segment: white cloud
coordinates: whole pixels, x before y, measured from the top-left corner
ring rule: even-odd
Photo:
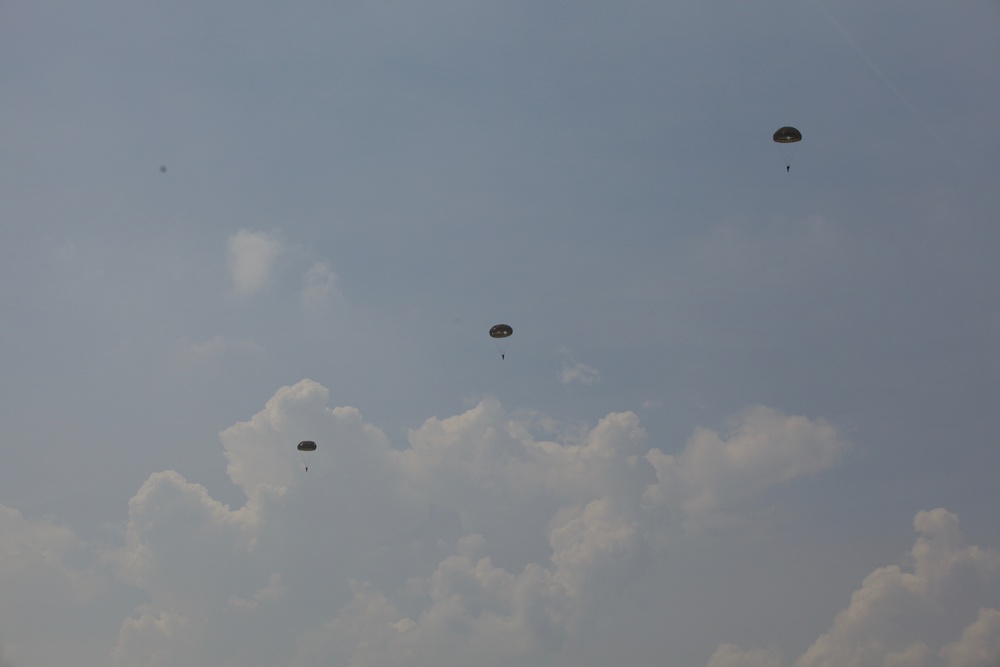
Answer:
[[[592,367],[572,359],[566,358],[563,362],[559,375],[560,382],[565,385],[578,384],[586,386],[591,386],[600,380],[600,375],[598,371]]]
[[[196,649],[197,642],[192,641],[191,633],[197,630],[195,622],[178,613],[167,610],[152,611],[148,606],[144,605],[137,610],[139,616],[123,620],[117,644],[112,652],[112,664],[116,667],[127,667],[131,665],[146,665],[154,667],[176,664],[175,660],[187,658],[197,662]]]
[[[774,649],[759,649],[743,650],[733,644],[721,644],[709,659],[707,667],[781,667],[782,663],[780,650]]]
[[[200,596],[215,588],[225,588],[225,584],[203,567],[199,559],[212,553],[227,560],[230,566],[237,561],[236,554],[250,552],[256,544],[258,518],[249,506],[234,511],[210,497],[204,486],[188,482],[174,470],[152,474],[129,502],[129,518],[126,531],[126,557],[120,561],[120,572],[128,581],[159,596],[179,598],[196,593]]]
[[[400,502],[392,490],[402,486],[391,463],[391,446],[385,435],[377,428],[365,422],[357,409],[350,407],[327,408],[329,390],[311,380],[303,380],[296,384],[280,388],[262,410],[248,421],[235,424],[220,434],[228,465],[228,473],[233,482],[243,490],[252,505],[283,496],[303,471],[301,458],[294,446],[301,440],[312,440],[319,444],[309,471],[316,470],[331,487],[324,487],[322,501],[337,505],[335,512],[345,512],[349,504],[367,499],[375,508],[387,502]],[[404,503],[393,511],[405,514]]]
[[[96,631],[86,618],[88,607],[106,591],[108,580],[97,564],[94,552],[68,528],[57,524],[51,518],[29,519],[18,511],[0,504],[0,660],[0,664],[59,664],[61,656],[73,653],[82,658],[91,654],[95,638],[87,635]]]
[[[655,582],[682,524],[740,510],[770,487],[829,468],[847,448],[830,425],[757,407],[735,416],[725,437],[700,428],[675,457],[651,448],[634,412],[610,413],[591,429],[562,442],[535,439],[530,433],[535,423],[510,415],[492,398],[448,419],[431,418],[409,434],[410,447],[398,450],[353,407],[328,407],[329,390],[311,380],[279,389],[258,414],[220,433],[231,480],[247,496],[244,505],[231,509],[173,470],[152,474],[130,501],[123,545],[106,558],[118,580],[138,589],[145,597],[120,624],[110,658],[115,666],[189,664],[410,666],[565,664],[612,608],[628,607],[629,582]],[[872,571],[823,635],[794,663],[794,667],[994,667],[1000,655],[1000,554],[965,544],[955,515],[938,508],[915,515],[916,539],[906,568],[894,565]],[[0,587],[3,598],[37,600],[36,617],[55,604],[79,613],[109,584],[93,570],[75,563],[73,553],[87,547],[67,529],[0,507]],[[721,644],[708,659],[708,667],[782,667],[781,651]],[[307,474],[293,445],[300,439],[316,439],[320,449]],[[31,607],[4,617],[6,629],[30,623]],[[6,640],[4,655],[28,660],[36,655]],[[665,511],[668,502],[682,508],[680,513]]]
[[[230,478],[246,495],[246,505],[232,510],[210,497],[207,490],[170,471],[152,475],[131,501],[125,546],[118,555],[119,575],[149,596],[122,625],[115,655],[119,665],[232,658],[231,638],[259,626],[262,634],[239,644],[246,664],[456,665],[467,664],[536,664],[554,659],[567,645],[584,638],[618,590],[650,573],[663,533],[675,526],[649,497],[670,493],[698,505],[703,495],[719,498],[709,509],[728,509],[734,498],[745,502],[757,487],[740,476],[764,477],[763,487],[823,469],[836,458],[827,450],[841,447],[831,427],[759,408],[739,416],[728,444],[699,431],[669,471],[632,412],[612,413],[568,442],[538,440],[530,434],[536,422],[509,415],[495,399],[486,399],[458,416],[430,419],[409,433],[409,448],[398,450],[353,407],[328,408],[329,391],[311,380],[279,389],[258,414],[221,432]],[[294,444],[306,438],[320,445],[306,473]],[[748,487],[731,499],[715,486],[735,483]]]
[[[160,664],[198,664],[212,661],[221,641],[228,641],[227,633],[248,605],[233,604],[233,600],[253,600],[262,608],[279,598],[281,580],[267,570],[273,544],[261,545],[261,534],[270,537],[262,525],[266,517],[258,502],[233,510],[210,497],[205,487],[187,481],[175,471],[153,473],[130,501],[124,548],[114,555],[118,576],[147,594],[148,600],[136,608],[133,615],[122,622],[113,655],[113,665]]]
[[[276,260],[284,249],[284,244],[275,233],[255,232],[243,229],[229,237],[227,242],[228,256],[228,268],[236,293],[241,296],[252,296],[262,291],[268,283]]]
[[[269,578],[267,584],[254,593],[253,597],[249,599],[233,596],[229,602],[230,607],[252,610],[256,609],[260,606],[261,602],[276,601],[287,592],[287,588],[281,583],[281,573],[272,573]]]
[[[697,429],[681,453],[676,456],[653,450],[646,456],[656,469],[659,482],[646,491],[646,501],[654,506],[679,505],[689,520],[706,520],[732,513],[745,502],[773,487],[801,477],[814,475],[835,465],[850,446],[839,438],[834,428],[823,420],[813,421],[801,416],[785,416],[770,408],[758,406],[744,411],[729,420],[729,431],[723,435],[706,428]]]
[[[871,573],[852,596],[849,606],[838,614],[831,629],[817,640],[795,663],[795,667],[825,667],[829,665],[880,665],[891,656],[897,664],[926,665],[926,651],[919,646],[943,620],[959,618],[978,608],[980,601],[995,600],[1000,588],[1000,553],[966,545],[955,515],[941,508],[917,513],[913,523],[919,535],[911,551],[912,572],[897,566],[882,567]],[[960,641],[942,651],[948,665],[959,664],[982,646],[982,637],[993,633],[994,644],[997,636],[990,624],[994,616],[980,614],[979,626],[965,631]],[[1000,655],[1000,649],[993,645],[993,655]],[[909,655],[913,661],[901,661],[901,657]]]
[[[29,599],[40,601],[50,596],[61,601],[74,600],[77,604],[93,596],[100,588],[100,578],[94,573],[72,567],[70,563],[74,552],[86,547],[70,529],[59,525],[47,518],[32,520],[24,518],[19,511],[0,504],[0,597],[11,599]],[[26,619],[31,617],[34,605],[26,605],[18,611]],[[13,620],[4,618],[4,628],[11,627]],[[30,590],[31,596],[21,595]]]
[[[794,663],[794,667],[995,667],[1000,661],[1000,611],[980,606],[1000,600],[1000,553],[965,544],[956,515],[940,508],[918,513],[913,522],[919,535],[909,554],[911,567],[907,569],[897,565],[878,568],[865,578],[860,588],[851,595],[850,604],[835,616],[832,628],[817,639]],[[708,663],[708,667],[757,663],[740,661],[737,657],[755,654],[730,645],[721,645]],[[974,618],[962,631],[958,640],[945,644],[947,633]],[[935,653],[935,641],[941,648]]]
[[[546,571],[536,565],[519,574],[513,574],[493,565],[488,557],[476,559],[467,555],[454,554],[444,559],[429,576],[412,579],[407,584],[409,601],[394,602],[384,593],[358,582],[352,582],[353,599],[339,614],[322,628],[306,636],[302,644],[307,647],[302,664],[335,662],[363,667],[386,665],[440,665],[444,667],[473,664],[536,664],[564,639],[557,610],[565,603],[560,598],[561,592]],[[402,608],[408,606],[415,611],[408,616]]]
[[[302,302],[306,308],[316,308],[321,307],[339,299],[340,295],[337,286],[337,277],[326,262],[315,262],[303,275]]]
[[[965,628],[960,639],[945,646],[940,653],[944,667],[996,667],[1000,662],[1000,612],[995,609],[980,609],[976,621]]]
[[[358,665],[458,665],[485,655],[541,660],[574,633],[582,614],[608,592],[607,584],[641,571],[642,533],[641,492],[654,476],[644,459],[645,437],[633,413],[608,415],[578,444],[537,443],[491,399],[456,417],[430,420],[410,434],[411,448],[399,452],[353,408],[328,408],[326,388],[306,380],[279,390],[258,415],[221,433],[232,481],[247,494],[246,506],[233,510],[212,499],[204,488],[170,471],[152,475],[131,501],[125,547],[117,556],[120,576],[150,596],[122,626],[114,658],[120,665],[186,660],[219,652],[236,615],[252,625],[279,613],[300,615],[303,624],[294,639],[300,663],[337,661]],[[293,444],[307,435],[321,446],[308,474],[303,471]],[[205,617],[207,609],[226,610],[217,617]],[[297,664],[285,645],[284,663]],[[457,524],[435,521],[454,516]]]
[[[107,558],[118,580],[141,591],[144,599],[121,622],[111,656],[114,665],[223,664],[330,664],[410,666],[565,664],[612,608],[629,608],[622,594],[632,582],[654,583],[673,542],[692,521],[752,510],[754,500],[771,487],[830,468],[847,448],[830,425],[757,406],[733,417],[726,435],[700,428],[673,457],[651,448],[634,412],[609,413],[592,428],[560,442],[533,438],[534,420],[508,414],[497,400],[486,399],[457,416],[430,419],[409,434],[409,448],[397,449],[353,407],[328,407],[329,391],[314,381],[305,380],[278,390],[257,415],[220,433],[231,480],[247,496],[243,506],[232,508],[213,498],[207,489],[170,470],[151,475],[131,500],[123,544]],[[914,516],[917,538],[904,564],[880,567],[867,576],[829,628],[793,663],[793,667],[994,667],[1000,657],[1000,553],[966,544],[955,515],[937,508]],[[3,607],[5,628],[26,628],[54,604],[80,614],[110,583],[73,554],[89,548],[65,528],[0,507],[0,593],[6,599],[35,600],[36,607]],[[782,667],[781,651],[775,646],[748,649],[721,643],[708,659],[707,667]],[[294,444],[307,437],[320,444],[309,473],[304,471]],[[37,656],[6,639],[5,654],[26,661]]]

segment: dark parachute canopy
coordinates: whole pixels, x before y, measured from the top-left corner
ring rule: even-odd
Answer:
[[[495,324],[489,331],[489,335],[493,338],[499,339],[506,338],[512,335],[513,331],[509,325],[505,324]]]
[[[790,126],[784,126],[775,131],[773,135],[773,142],[785,144],[798,142],[802,140],[802,135],[798,129]]]
[[[802,140],[802,133],[797,129],[790,126],[784,126],[775,131],[773,135],[773,141],[777,144],[791,144],[791,147],[782,147],[778,149],[782,153],[786,166],[786,172],[790,171],[790,166],[795,150],[795,145]]]
[[[496,340],[498,349],[501,354],[501,359],[505,359],[505,355],[507,342],[505,339],[511,336],[514,330],[507,324],[496,324],[490,328],[489,335]]]
[[[298,451],[302,454],[300,454],[305,470],[308,471],[308,466],[309,462],[312,457],[312,453],[316,451],[317,447],[315,441],[301,441],[297,446]]]

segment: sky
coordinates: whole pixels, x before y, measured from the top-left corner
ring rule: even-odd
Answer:
[[[642,1],[262,0],[0,0],[0,509],[0,665],[303,667],[606,667],[997,667],[1000,663],[1000,261],[1000,4],[991,0]],[[802,131],[802,143],[779,147],[771,133],[788,124]],[[486,334],[498,322],[515,331],[502,346]],[[303,439],[318,443],[307,462],[294,446]]]

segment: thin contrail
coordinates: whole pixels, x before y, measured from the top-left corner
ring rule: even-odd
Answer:
[[[963,159],[954,149],[922,116],[917,110],[904,96],[894,84],[871,59],[840,23],[829,12],[819,0],[814,0],[815,4],[852,48],[863,60],[877,77],[881,80],[897,99],[942,147],[946,149],[961,167],[968,169]]]

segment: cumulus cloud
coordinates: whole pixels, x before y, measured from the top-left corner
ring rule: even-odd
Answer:
[[[909,567],[895,565],[878,568],[868,575],[851,597],[849,605],[836,615],[831,629],[818,638],[794,663],[794,667],[996,667],[1000,662],[1000,611],[982,605],[997,601],[1000,590],[1000,553],[966,544],[955,514],[940,508],[918,513],[913,522],[919,535],[909,554]],[[743,664],[773,664],[780,667],[780,662],[753,662],[756,651],[744,651],[732,645],[721,645],[713,655],[707,667]],[[947,633],[962,622],[967,623],[956,640],[948,642]]]
[[[590,386],[596,383],[600,380],[600,375],[598,371],[592,367],[572,359],[567,356],[563,361],[561,369],[559,373],[559,380],[562,384],[567,385],[577,384],[585,386]]]
[[[234,596],[230,598],[229,605],[233,607],[251,610],[257,609],[261,603],[276,600],[286,593],[287,588],[281,583],[281,573],[272,573],[266,585],[254,593],[253,597],[249,599]]]
[[[1000,612],[995,609],[980,609],[976,621],[965,628],[960,639],[943,647],[940,653],[944,667],[996,667],[1000,662]]]
[[[827,468],[843,446],[828,425],[758,407],[736,418],[728,436],[700,431],[673,457],[652,448],[635,412],[610,413],[586,430],[559,429],[536,415],[509,414],[496,399],[487,398],[458,415],[429,419],[408,433],[407,447],[398,449],[354,407],[330,407],[328,390],[312,380],[280,388],[257,414],[220,432],[229,478],[245,499],[234,508],[215,499],[208,489],[169,469],[150,475],[130,501],[121,544],[102,557],[114,576],[108,580],[78,562],[82,541],[50,521],[28,521],[12,510],[0,511],[0,591],[13,599],[75,596],[78,612],[109,581],[137,590],[142,598],[120,622],[110,657],[114,666],[174,664],[329,664],[372,665],[555,664],[600,625],[610,600],[657,571],[667,534],[706,512],[733,512],[769,486]],[[991,638],[993,619],[988,615],[949,651],[957,665]],[[714,667],[745,661],[769,667],[775,653],[729,646],[716,651]],[[307,438],[319,446],[307,473],[294,444]],[[663,510],[667,499],[676,500],[682,514]],[[19,608],[12,629],[31,616]],[[920,556],[922,565],[942,557]]]
[[[468,664],[535,664],[550,661],[600,619],[608,599],[652,570],[663,531],[673,530],[659,503],[668,494],[688,503],[692,512],[723,509],[765,487],[830,466],[842,444],[827,425],[761,408],[740,416],[729,439],[699,432],[673,462],[653,448],[633,412],[611,413],[576,437],[553,442],[532,436],[535,422],[508,414],[496,399],[486,399],[459,415],[430,419],[408,433],[409,447],[398,449],[354,407],[328,407],[329,391],[314,381],[305,380],[277,391],[260,412],[220,433],[230,478],[246,497],[245,503],[234,510],[172,470],[152,475],[131,501],[124,546],[115,557],[119,576],[148,596],[121,625],[114,655],[117,665],[237,660],[241,664],[461,665]],[[306,473],[294,445],[307,438],[320,446]],[[772,653],[757,651],[746,654],[767,667]],[[726,665],[736,648],[717,653],[717,664]],[[745,487],[734,496],[721,487],[735,484]],[[743,476],[765,479],[762,483],[743,482]]]
[[[757,405],[729,419],[728,431],[722,434],[707,428],[698,428],[681,453],[673,456],[653,449],[647,457],[655,468],[659,482],[645,491],[645,500],[653,506],[680,506],[690,520],[707,520],[730,513],[747,501],[777,485],[816,474],[837,464],[850,446],[839,438],[833,426],[821,420],[813,421],[801,416],[786,416],[770,408]]]
[[[628,608],[627,590],[659,579],[674,540],[692,523],[743,511],[771,487],[824,470],[835,463],[847,447],[829,424],[756,406],[733,417],[725,434],[699,428],[679,453],[669,455],[654,449],[634,412],[611,413],[583,432],[562,431],[558,441],[536,437],[539,420],[509,413],[491,397],[457,415],[430,419],[408,433],[408,447],[398,449],[354,407],[329,407],[329,390],[310,379],[279,389],[260,412],[220,433],[230,478],[246,499],[233,508],[173,470],[152,473],[130,501],[121,545],[102,556],[113,577],[80,559],[90,549],[66,528],[0,506],[0,598],[33,601],[27,606],[0,606],[4,630],[30,637],[33,626],[52,623],[54,608],[77,616],[109,586],[127,584],[143,597],[119,623],[114,643],[96,663],[120,666],[184,664],[409,666],[578,664],[579,649],[615,608]],[[955,515],[939,508],[915,515],[918,537],[905,563],[872,571],[825,632],[793,663],[793,667],[994,667],[1000,659],[1000,553],[966,544]],[[726,642],[712,652],[707,667],[783,667],[779,648],[743,648]],[[317,440],[318,449],[307,473],[294,446],[301,439]],[[25,652],[5,636],[4,658],[35,662],[45,651]]]
[[[828,665],[880,665],[889,657],[897,663],[916,666],[929,665],[925,640],[944,619],[960,618],[970,604],[995,598],[1000,584],[1000,553],[965,544],[956,515],[941,508],[918,513],[913,521],[919,536],[910,553],[912,569],[908,571],[899,566],[882,567],[871,573],[852,596],[849,606],[838,614],[831,629],[817,640],[795,663],[795,667],[824,667]],[[993,631],[992,655],[985,656],[993,662],[973,662],[967,664],[995,665],[1000,653],[997,636],[990,626],[991,613],[977,620],[979,627],[967,629],[958,642],[950,645],[943,653],[951,662],[945,664],[963,664],[969,654],[977,654],[982,644],[982,636]]]
[[[252,296],[262,291],[268,283],[276,260],[284,249],[284,244],[275,233],[255,232],[243,229],[229,237],[227,242],[228,258],[228,268],[236,293],[241,296]]]
[[[81,637],[80,633],[94,630],[78,620],[83,612],[107,587],[107,579],[98,566],[93,551],[67,527],[59,525],[50,518],[31,519],[25,517],[18,511],[0,504],[0,656],[3,660],[0,664],[59,664],[59,656],[74,652],[81,657],[86,654],[93,639]]]
[[[112,656],[114,665],[159,664],[200,664],[222,654],[218,641],[229,641],[233,626],[247,610],[274,604],[281,596],[281,578],[268,570],[272,545],[261,546],[263,512],[252,502],[233,510],[212,498],[203,486],[189,482],[174,471],[153,473],[130,501],[124,548],[114,555],[118,577],[145,592],[149,599],[137,607],[133,615],[122,622]]]
[[[69,528],[54,523],[50,518],[28,520],[18,511],[0,504],[0,587],[0,596],[12,599],[26,599],[18,593],[32,591],[31,598],[37,600],[50,594],[63,600],[68,598],[80,602],[92,596],[99,587],[99,580],[93,572],[80,571],[70,565],[73,553],[85,546]],[[20,613],[29,614],[29,608],[21,608]],[[11,626],[5,621],[4,628]]]
[[[384,593],[360,582],[352,582],[353,598],[334,619],[304,638],[303,646],[308,647],[308,661],[330,661],[362,667],[397,665],[531,664],[545,658],[562,640],[557,609],[561,606],[558,587],[541,567],[531,567],[517,575],[493,565],[488,557],[476,559],[468,555],[454,554],[441,561],[431,575],[408,581],[407,600],[393,601]],[[408,616],[406,608],[414,610]]]
[[[326,262],[316,262],[303,274],[302,301],[303,305],[308,308],[317,308],[325,306],[339,299],[340,295],[337,286],[337,277]]]
[[[721,644],[709,659],[707,667],[781,667],[782,663],[780,650],[774,649],[759,649],[743,650],[733,644]]]

